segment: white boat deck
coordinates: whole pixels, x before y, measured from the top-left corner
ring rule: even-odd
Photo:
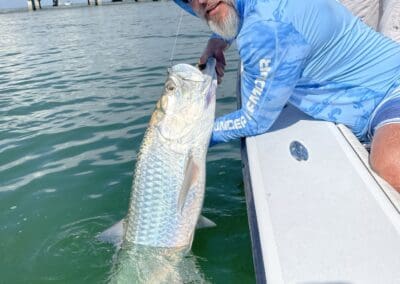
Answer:
[[[368,153],[346,127],[327,122],[313,120],[293,107],[287,106],[270,131],[263,135],[248,138],[242,141],[242,155],[244,166],[244,177],[255,268],[258,283],[274,284],[279,283],[358,283],[391,284],[400,283],[400,195],[373,173],[368,164]]]

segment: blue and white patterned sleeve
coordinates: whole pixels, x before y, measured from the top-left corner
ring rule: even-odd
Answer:
[[[254,20],[249,17],[244,24],[237,40],[242,66],[242,88],[241,93],[242,107],[238,110],[216,119],[210,144],[211,146],[221,142],[226,142],[237,138],[258,135],[266,132],[274,122],[288,100],[302,72],[305,59],[310,50],[309,46],[302,37],[291,25],[270,21]]]

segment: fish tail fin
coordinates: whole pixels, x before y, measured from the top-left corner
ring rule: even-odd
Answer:
[[[111,243],[115,245],[116,247],[120,247],[122,243],[124,232],[125,230],[124,219],[123,219],[118,222],[98,235],[97,235],[96,239],[103,242],[107,243]]]
[[[198,220],[197,222],[196,229],[208,228],[215,227],[216,227],[216,223],[215,223],[209,219],[201,215],[200,215]]]

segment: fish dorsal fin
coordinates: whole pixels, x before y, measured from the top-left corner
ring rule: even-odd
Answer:
[[[97,238],[100,241],[113,244],[118,248],[121,246],[125,229],[124,220],[125,219],[123,219],[118,222],[98,235]]]
[[[197,229],[207,228],[216,227],[216,224],[211,220],[201,215],[200,215],[197,223],[196,228]]]
[[[199,174],[199,167],[196,163],[192,156],[190,156],[187,162],[185,171],[184,175],[184,179],[182,185],[179,195],[178,202],[178,209],[180,213],[182,213],[188,193],[191,187],[197,183],[198,182]]]

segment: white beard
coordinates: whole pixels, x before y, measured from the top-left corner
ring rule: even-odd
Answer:
[[[212,31],[225,39],[231,39],[235,38],[238,32],[239,22],[239,17],[235,8],[234,7],[233,9],[235,0],[227,0],[223,1],[228,4],[229,4],[230,7],[229,12],[225,19],[221,22],[219,23],[209,20],[207,23]]]

